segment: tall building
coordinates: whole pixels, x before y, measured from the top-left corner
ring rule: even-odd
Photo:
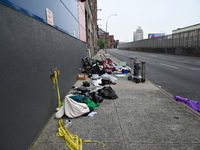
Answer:
[[[136,31],[134,32],[133,41],[136,41],[144,39],[143,38],[143,29],[141,29],[140,25],[137,30],[136,28]]]

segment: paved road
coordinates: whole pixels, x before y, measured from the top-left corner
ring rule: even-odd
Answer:
[[[120,59],[121,60],[126,61],[129,65],[129,58],[132,57],[137,57],[138,59],[146,62],[146,74],[147,78],[155,84],[160,86],[165,90],[174,96],[178,95],[182,97],[186,97],[186,98],[195,100],[200,101],[200,58],[198,57],[179,56],[173,55],[160,54],[152,53],[136,52],[128,51],[113,49],[108,49],[107,51],[114,56]]]

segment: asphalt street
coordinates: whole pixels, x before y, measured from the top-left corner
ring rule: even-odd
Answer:
[[[129,66],[130,64],[129,58],[133,58],[137,57],[139,60],[147,62],[146,63],[146,78],[166,91],[172,95],[175,96],[180,95],[178,96],[184,97],[195,100],[200,101],[200,91],[199,93],[200,85],[200,58],[198,57],[181,56],[175,55],[161,54],[153,53],[137,52],[129,51],[114,49],[108,49],[107,52],[120,59],[121,60],[126,61]]]

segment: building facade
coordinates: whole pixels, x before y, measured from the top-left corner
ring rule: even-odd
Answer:
[[[90,52],[92,56],[93,55],[96,54],[98,47],[98,39],[97,34],[98,36],[97,29],[97,0],[86,0],[85,2],[86,14],[85,12],[86,18],[86,24],[87,22],[86,26],[87,48]]]
[[[133,41],[136,41],[144,39],[143,38],[143,29],[141,29],[140,25],[137,30],[136,28],[136,30],[133,35]]]
[[[118,43],[119,45],[119,40],[115,40],[114,37],[114,35],[109,35],[109,33],[104,31],[100,28],[98,28],[98,40],[100,40],[104,41],[105,44],[106,42],[106,48],[117,48]],[[102,47],[99,45],[100,48],[104,48]]]
[[[97,18],[97,0],[90,0],[91,9],[93,18],[93,24],[94,28],[93,26],[94,30],[94,39],[95,43],[94,44],[94,53],[96,53],[98,49],[98,33]]]

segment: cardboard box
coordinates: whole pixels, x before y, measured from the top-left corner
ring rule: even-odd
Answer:
[[[88,77],[84,74],[78,74],[77,76],[77,80],[86,80],[87,78]]]

